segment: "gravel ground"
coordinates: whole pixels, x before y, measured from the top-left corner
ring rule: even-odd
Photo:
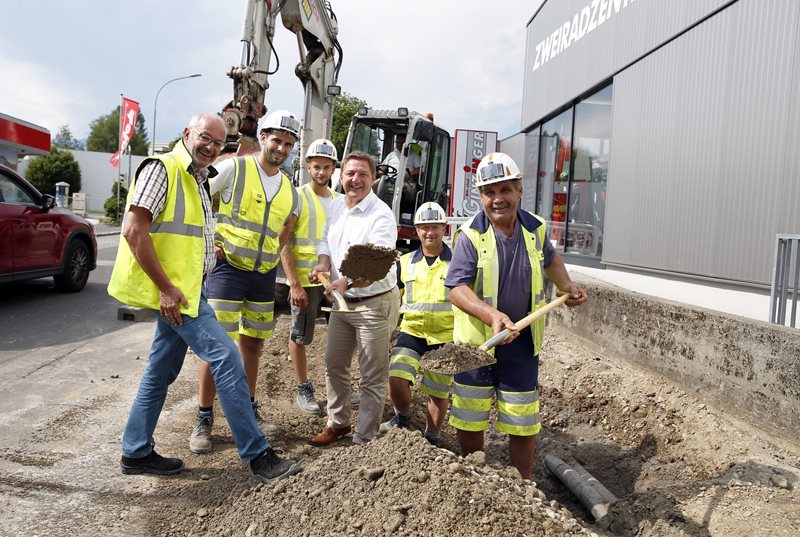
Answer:
[[[722,409],[706,406],[700,393],[688,393],[654,375],[633,368],[622,357],[605,355],[562,329],[548,328],[540,373],[543,425],[533,482],[521,480],[508,463],[505,435],[489,431],[485,452],[458,458],[453,429],[446,425],[440,449],[426,443],[418,430],[424,427],[421,398],[416,396],[415,431],[394,431],[364,446],[350,446],[349,439],[323,449],[310,447],[306,440],[321,429],[325,417],[302,415],[294,404],[295,387],[287,350],[288,314],[279,315],[275,338],[267,343],[260,369],[258,395],[280,432],[273,445],[286,456],[299,459],[305,471],[277,484],[252,486],[248,469],[239,459],[219,407],[212,454],[196,456],[187,450],[196,407],[196,358],[188,358],[183,372],[173,386],[156,433],[159,453],[184,458],[188,471],[169,478],[121,475],[118,467],[120,436],[139,378],[121,379],[120,388],[107,397],[74,402],[55,419],[40,425],[24,447],[0,450],[0,535],[78,536],[89,535],[432,535],[523,535],[792,536],[800,534],[800,512],[796,487],[800,473],[800,446],[788,439],[774,437],[752,425],[730,420]],[[609,527],[599,527],[572,494],[547,471],[542,460],[547,452],[581,464],[618,497]],[[324,326],[320,320],[317,339],[309,348],[309,364],[318,399],[324,406]]]

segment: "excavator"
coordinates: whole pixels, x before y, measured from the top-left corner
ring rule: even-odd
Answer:
[[[329,2],[321,0],[246,0],[240,65],[231,67],[227,74],[233,81],[233,98],[223,109],[222,116],[226,126],[226,152],[233,153],[247,147],[258,148],[257,127],[259,119],[266,114],[265,97],[269,84],[267,79],[278,71],[281,64],[272,45],[279,16],[284,27],[296,35],[300,61],[294,70],[304,89],[304,106],[298,158],[294,159],[298,187],[311,180],[303,163],[309,143],[318,138],[331,138],[334,98],[342,92],[337,83],[342,61],[342,48],[337,38],[339,25]],[[343,156],[355,150],[369,152],[379,164],[375,192],[393,210],[398,226],[398,246],[405,250],[414,246],[417,240],[412,217],[420,203],[432,201],[449,208],[450,184],[451,138],[448,132],[434,123],[432,115],[423,115],[401,107],[396,110],[371,110],[364,107],[352,118]]]
[[[337,38],[338,30],[337,20],[329,2],[317,0],[246,0],[246,4],[241,42],[242,46],[240,65],[231,67],[227,74],[233,81],[233,99],[223,108],[222,116],[226,126],[226,151],[231,153],[242,147],[258,147],[257,128],[259,119],[266,114],[265,95],[269,87],[268,78],[280,69],[280,61],[273,45],[276,23],[279,16],[284,27],[296,35],[300,61],[294,69],[304,89],[304,109],[299,148],[299,158],[294,162],[303,162],[309,143],[318,138],[330,138],[334,99],[342,92],[337,82],[342,62],[342,48]],[[304,166],[299,166],[300,184],[306,184],[310,179]],[[273,56],[275,64],[271,71]]]

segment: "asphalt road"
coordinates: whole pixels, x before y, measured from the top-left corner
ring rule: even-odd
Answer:
[[[101,397],[134,390],[145,364],[154,326],[153,321],[137,323],[117,320],[117,308],[121,305],[105,292],[117,250],[119,235],[98,237],[98,266],[91,274],[86,288],[79,293],[63,294],[55,289],[51,278],[18,284],[0,286],[0,391],[4,396],[4,409],[0,416],[0,445],[7,449],[23,449],[31,442],[31,433],[46,426],[66,410],[80,406]]]

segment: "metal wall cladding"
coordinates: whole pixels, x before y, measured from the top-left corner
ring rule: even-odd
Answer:
[[[612,147],[607,198],[604,262],[760,284],[769,284],[775,234],[800,232],[800,3],[795,0],[739,0],[618,74],[614,79]]]
[[[527,128],[540,121],[555,110],[571,103],[573,99],[606,80],[619,71],[718,9],[735,0],[547,0],[528,25],[522,121],[523,128]],[[566,45],[552,46],[553,36],[562,44],[558,29],[565,29],[565,24],[569,24],[569,31],[563,34]],[[557,54],[544,61],[544,44],[550,44],[549,51],[557,50]],[[771,4],[774,0],[760,0],[759,4]],[[579,30],[575,35],[570,34],[575,27]]]

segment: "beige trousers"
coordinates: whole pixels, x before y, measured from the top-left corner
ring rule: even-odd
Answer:
[[[377,435],[386,397],[389,363],[389,344],[392,333],[398,322],[399,292],[396,287],[387,293],[356,304],[367,309],[359,313],[343,313],[331,312],[327,331],[326,374],[328,425],[337,428],[349,426],[352,418],[351,397],[351,365],[354,352],[358,349],[358,364],[361,375],[360,386],[361,393],[358,422],[352,440],[357,443],[367,443]]]

